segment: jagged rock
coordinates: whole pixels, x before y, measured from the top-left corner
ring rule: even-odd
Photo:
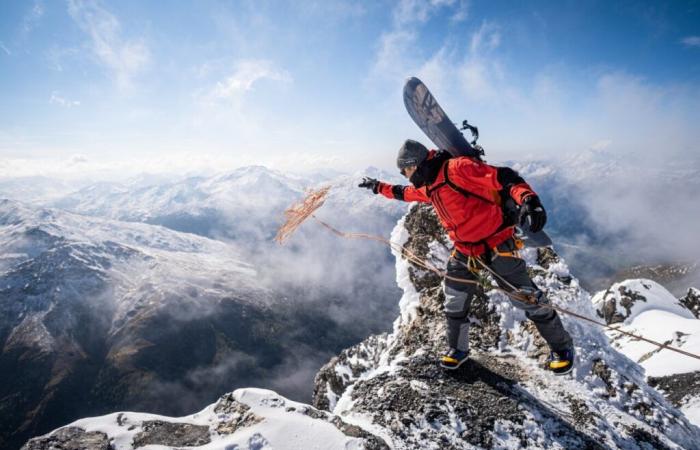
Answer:
[[[683,406],[685,398],[700,397],[700,370],[694,372],[684,373],[658,377],[649,377],[648,381],[650,385],[660,389],[673,404],[678,407]]]
[[[442,269],[449,253],[449,243],[443,234],[429,205],[416,205],[394,231],[392,241],[408,249],[397,255],[397,280],[405,292],[401,302],[401,315],[395,323],[393,332],[379,339],[374,337],[344,351],[323,367],[316,379],[314,405],[344,417],[360,418],[387,432],[396,448],[454,449],[481,448],[577,448],[600,449],[625,448],[674,448],[692,445],[700,436],[700,431],[694,427],[657,392],[646,385],[641,368],[610,349],[608,339],[599,327],[562,315],[562,320],[577,342],[578,363],[570,377],[553,377],[542,369],[542,362],[548,352],[547,345],[521,311],[514,308],[503,293],[493,290],[493,280],[485,276],[480,279],[484,290],[477,295],[470,312],[473,325],[470,330],[472,357],[458,371],[446,372],[438,367],[435,359],[445,347],[440,278],[403,260],[408,255],[417,256]],[[583,291],[552,248],[522,251],[535,282],[559,308],[595,318],[589,294]],[[631,307],[643,298],[621,290],[628,299],[623,303]]]
[[[112,450],[107,434],[100,432],[87,432],[81,428],[75,427],[67,427],[59,429],[52,433],[41,437],[33,438],[24,445],[21,450]]]
[[[700,318],[700,292],[697,288],[691,287],[688,291],[685,296],[680,298],[679,301],[684,307],[691,311],[696,318]]]
[[[607,291],[604,295],[602,304],[598,307],[597,312],[599,317],[603,318],[607,324],[611,324],[623,322],[630,316],[632,307],[637,301],[645,302],[646,298],[638,292],[631,290],[624,286],[618,286],[619,298],[619,306],[618,299],[611,290]],[[623,307],[627,314],[621,313],[618,306]]]
[[[371,336],[361,343],[350,349],[343,350],[339,356],[333,358],[316,373],[312,403],[319,409],[329,411],[335,407],[335,401],[360,374],[367,370],[374,364],[378,364],[378,358],[386,347],[386,334]],[[341,362],[353,360],[353,364],[346,365]]]
[[[249,406],[236,400],[232,393],[227,393],[217,403],[214,408],[215,412],[228,415],[229,417],[219,423],[216,427],[216,431],[220,434],[231,434],[235,432],[240,428],[253,425],[262,421],[263,419],[252,412]]]
[[[142,431],[137,434],[133,440],[132,447],[137,448],[149,445],[176,446],[199,446],[210,443],[209,428],[210,427],[185,423],[176,423],[157,420],[152,421],[147,421],[142,424]]]

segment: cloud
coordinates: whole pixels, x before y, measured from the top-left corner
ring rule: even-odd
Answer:
[[[211,92],[211,97],[222,99],[234,99],[239,97],[247,92],[252,90],[255,84],[262,80],[268,80],[286,83],[290,83],[292,79],[291,75],[287,71],[277,67],[272,61],[254,59],[240,61],[237,65],[232,75],[228,77],[223,81],[218,82]]]
[[[591,145],[590,149],[594,151],[602,151],[610,147],[612,143],[612,141],[608,139],[605,139],[597,141]]]
[[[488,22],[483,22],[479,29],[471,35],[469,51],[473,55],[479,55],[496,49],[501,44],[501,35],[498,27],[492,23]]]
[[[393,17],[396,25],[403,25],[414,22],[426,22],[434,12],[437,9],[443,6],[449,6],[455,3],[455,0],[400,0],[393,11]]]
[[[6,45],[1,41],[0,42],[0,49],[6,53],[7,55],[11,55],[12,53]]]
[[[700,47],[700,36],[688,36],[681,39],[681,43],[687,47]]]
[[[76,165],[86,163],[90,162],[89,161],[89,160],[86,156],[78,154],[76,154],[71,157],[68,161],[69,165]]]
[[[417,36],[414,31],[404,30],[394,30],[394,31],[383,33],[380,37],[378,45],[378,49],[372,70],[372,73],[381,77],[393,79],[403,79],[409,71],[411,64],[411,49],[416,41]]]
[[[68,108],[71,108],[80,105],[80,101],[73,100],[69,100],[63,97],[55,90],[51,95],[49,102],[51,104],[53,104]]]
[[[43,16],[44,16],[45,10],[44,6],[42,2],[38,0],[34,2],[32,7],[29,11],[24,17],[22,21],[22,33],[25,35],[31,32],[37,25]]]
[[[381,34],[377,43],[377,48],[371,72],[371,76],[382,79],[397,80],[403,81],[407,76],[418,73],[419,68],[423,65],[423,59],[416,44],[419,42],[420,26],[426,23],[439,12],[457,5],[457,9],[452,18],[458,21],[466,19],[466,2],[454,0],[402,0],[397,3],[392,12],[392,25],[391,29]]]
[[[111,71],[119,87],[124,88],[129,87],[134,76],[145,68],[150,61],[150,51],[142,39],[125,40],[121,35],[121,26],[119,20],[96,1],[86,0],[69,0],[69,14],[82,30],[89,35],[93,52],[99,62]]]

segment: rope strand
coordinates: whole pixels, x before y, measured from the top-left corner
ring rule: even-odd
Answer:
[[[475,280],[453,277],[411,252],[406,248],[379,236],[361,233],[346,233],[337,229],[313,215],[311,215],[318,223],[340,237],[351,239],[365,239],[383,243],[406,257],[406,259],[423,269],[428,270],[444,278],[461,283],[480,284]],[[700,356],[672,346],[649,339],[637,334],[629,332],[569,310],[552,304],[542,304],[541,306],[579,319],[647,343],[700,360]],[[500,287],[493,288],[518,301],[526,303],[533,303],[528,297],[520,293],[518,289],[493,270],[477,256],[476,260],[494,277],[513,291],[509,291]]]

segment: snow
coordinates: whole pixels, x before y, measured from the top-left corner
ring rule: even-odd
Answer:
[[[405,216],[398,221],[398,222],[392,231],[391,236],[391,241],[394,245],[392,249],[392,253],[396,258],[396,277],[397,285],[403,290],[403,294],[399,302],[400,314],[394,323],[394,332],[396,333],[401,325],[410,322],[415,316],[416,310],[420,305],[420,297],[411,281],[409,269],[409,264],[396,249],[401,248],[408,240],[409,234],[404,225],[405,221]]]
[[[267,449],[286,450],[306,449],[310,450],[335,449],[360,450],[364,448],[362,439],[348,437],[329,422],[313,418],[303,413],[311,406],[289,400],[269,390],[249,388],[234,391],[233,396],[237,401],[250,407],[250,411],[264,420],[238,429],[233,434],[219,434],[216,430],[217,425],[230,419],[229,415],[215,412],[215,405],[211,405],[199,412],[186,417],[174,418],[152,414],[131,412],[115,413],[98,417],[81,419],[69,425],[81,428],[88,432],[99,431],[107,434],[112,440],[114,450],[130,450],[135,436],[142,431],[142,422],[147,421],[160,420],[168,422],[179,422],[210,427],[211,443],[196,448],[212,450],[216,449],[259,450]],[[149,446],[144,448],[160,449],[164,446]]]
[[[695,424],[696,426],[700,426],[700,397],[691,398],[691,399],[683,405],[680,409],[685,415],[691,423]]]
[[[665,311],[683,318],[693,319],[694,317],[690,311],[681,305],[673,295],[661,285],[651,280],[643,279],[631,279],[613,284],[608,290],[596,293],[592,300],[593,304],[597,305],[606,300],[615,299],[618,313],[626,317],[624,324],[629,324],[640,314],[648,310],[659,311]],[[644,300],[635,301],[631,308],[629,316],[621,303],[623,295],[628,291],[637,293],[644,297]]]
[[[615,298],[619,313],[623,314],[627,313],[620,305],[621,289],[634,296],[643,296],[644,300],[635,300],[629,315],[622,324],[613,324],[622,330],[642,336],[661,343],[665,343],[691,353],[700,354],[700,320],[696,319],[690,311],[681,305],[673,295],[662,286],[650,280],[642,279],[632,279],[614,284],[609,290],[598,292],[593,298],[593,303],[598,306],[607,299]],[[647,376],[657,377],[690,372],[700,370],[700,360],[665,349],[660,349],[655,345],[612,331],[607,332],[613,345],[628,357],[637,362],[645,369]]]
[[[695,354],[700,354],[700,321],[694,318],[690,319],[664,310],[648,310],[636,316],[627,326],[620,327],[622,330],[634,333],[655,341],[670,345]],[[700,370],[700,360],[693,358],[665,349],[660,349],[656,346],[630,337],[623,336],[618,338],[613,338],[616,347],[620,348],[626,356],[638,362],[646,371],[646,376],[657,377]],[[609,334],[614,335],[619,333],[612,332]]]

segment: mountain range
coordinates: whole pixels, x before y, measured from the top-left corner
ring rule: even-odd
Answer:
[[[177,418],[142,413],[122,412],[79,420],[27,443],[23,449],[35,450],[59,447],[67,450],[81,448],[134,449],[153,444],[169,447],[259,449],[339,448],[354,449],[466,449],[483,448],[694,449],[700,437],[700,429],[646,381],[644,367],[616,350],[602,327],[564,313],[561,319],[574,338],[578,362],[571,375],[558,377],[542,369],[547,347],[532,325],[487,278],[482,293],[473,301],[470,337],[473,351],[469,362],[454,373],[439,369],[434,358],[443,349],[445,328],[439,275],[411,266],[403,251],[395,251],[397,281],[403,292],[399,313],[390,332],[371,336],[336,355],[318,373],[315,380],[313,406],[291,401],[273,392],[250,388],[227,393],[205,409],[191,415]],[[523,251],[535,281],[557,307],[594,319],[607,315],[621,321],[642,317],[647,311],[670,310],[691,320],[692,312],[682,303],[663,297],[664,291],[642,280],[632,280],[616,292],[650,291],[647,300],[621,301],[605,309],[583,289],[562,258],[550,248]],[[392,241],[415,255],[439,263],[449,255],[449,244],[430,206],[417,205],[393,228]],[[610,305],[611,294],[601,293]]]
[[[123,183],[86,183],[71,193],[72,184],[44,178],[0,182],[0,194],[32,202],[4,201],[0,206],[0,284],[3,288],[0,335],[3,390],[0,394],[0,439],[16,448],[29,436],[40,434],[76,418],[122,409],[144,409],[166,415],[185,414],[236,387],[254,386],[273,389],[295,401],[310,402],[314,375],[326,360],[369,335],[388,330],[399,309],[396,300],[402,291],[395,284],[394,256],[379,244],[341,240],[308,221],[284,248],[270,241],[283,219],[282,211],[311,188],[331,184],[331,194],[318,216],[345,230],[386,236],[406,210],[406,204],[388,201],[355,186],[363,174],[398,183],[400,178],[373,168],[354,174],[289,175],[255,165],[220,175],[177,178],[143,176]],[[626,226],[604,227],[595,219],[596,210],[586,199],[595,192],[591,173],[611,181],[625,169],[621,162],[582,157],[564,166],[534,162],[514,165],[541,194],[550,214],[548,229],[555,238],[557,250],[571,261],[572,273],[584,273],[584,286],[610,285],[617,270],[635,258],[617,254],[622,239],[637,242]],[[680,262],[688,270],[657,271],[685,291],[697,274],[697,263]],[[654,180],[675,180],[676,172],[657,171]],[[691,396],[674,402],[682,409],[696,401]],[[677,384],[674,378],[664,380],[667,393]]]

